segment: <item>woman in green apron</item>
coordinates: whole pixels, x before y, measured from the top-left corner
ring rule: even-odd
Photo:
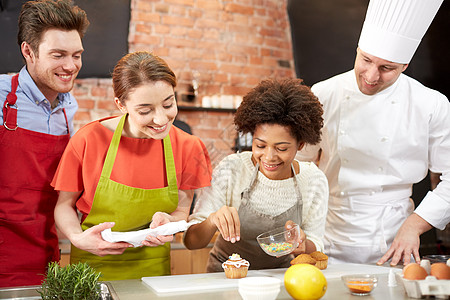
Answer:
[[[223,271],[221,266],[234,252],[250,262],[250,269],[288,268],[294,255],[323,250],[323,239],[328,196],[328,184],[325,175],[313,163],[295,161],[296,152],[306,144],[317,144],[320,140],[320,132],[323,124],[322,113],[322,106],[307,86],[301,84],[301,80],[293,79],[285,80],[267,80],[262,82],[245,96],[235,115],[234,121],[240,133],[252,133],[252,151],[233,154],[221,161],[214,171],[211,187],[205,188],[199,196],[190,222],[198,222],[185,232],[184,242],[188,249],[198,249],[207,245],[217,230],[220,232],[211,251],[207,267],[208,272]],[[301,226],[300,245],[293,251],[293,255],[277,258],[269,256],[260,248],[256,240],[257,235],[278,227],[291,226],[293,222]]]
[[[72,137],[64,153],[52,184],[60,195],[55,210],[55,220],[58,227],[72,243],[71,262],[87,262],[103,275],[102,280],[128,279],[170,274],[170,242],[174,236],[147,236],[140,248],[124,242],[111,243],[102,239],[101,232],[106,229],[123,232],[152,228],[168,223],[187,219],[195,190],[209,185],[211,177],[211,164],[206,148],[199,138],[188,134],[171,125],[178,114],[174,92],[176,76],[163,60],[147,52],[137,52],[126,55],[118,62],[113,73],[113,85],[116,104],[123,116],[106,118],[87,124]],[[81,225],[77,215],[81,214]]]

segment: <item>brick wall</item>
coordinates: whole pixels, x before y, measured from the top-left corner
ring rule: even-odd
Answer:
[[[141,50],[151,51],[166,60],[178,77],[177,94],[189,93],[195,75],[199,85],[197,101],[187,105],[200,105],[202,96],[215,94],[230,95],[243,95],[261,80],[268,77],[295,77],[288,18],[286,10],[286,0],[132,0],[129,39],[129,52]],[[228,112],[206,112],[180,111],[178,118],[191,125],[194,134],[202,138],[209,150],[214,164],[224,156],[232,152],[235,134],[232,122],[233,114]],[[79,103],[80,107],[75,119],[75,130],[92,120],[118,113],[113,101],[113,93],[110,79],[77,79],[73,92]]]

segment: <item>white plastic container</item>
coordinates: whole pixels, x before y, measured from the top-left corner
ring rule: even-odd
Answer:
[[[238,288],[239,286],[239,292],[243,300],[274,300],[278,295],[280,291],[281,281],[280,279],[272,277],[248,277],[239,279]]]
[[[404,278],[400,272],[396,274],[399,280],[402,284],[407,295],[412,298],[421,298],[427,296],[434,296],[438,299],[448,299],[450,292],[450,280],[439,280],[432,276],[428,276],[423,280],[409,280]]]

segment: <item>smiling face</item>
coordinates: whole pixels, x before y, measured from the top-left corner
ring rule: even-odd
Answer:
[[[276,124],[261,124],[256,126],[253,136],[252,151],[253,161],[259,163],[259,170],[268,178],[274,180],[280,180],[292,177],[291,165],[295,157],[297,152],[303,145],[291,135],[289,127],[283,126]]]
[[[41,42],[39,46],[38,55],[34,52],[29,44],[25,42],[22,43],[21,48],[27,64],[27,69],[30,75],[39,89],[49,101],[53,102],[59,93],[65,93],[70,91],[73,87],[75,79],[82,65],[81,54],[83,50],[81,39],[79,34],[76,30],[66,31],[55,29],[49,29],[43,34]]]
[[[145,138],[162,139],[167,136],[177,114],[177,107],[174,93],[174,89],[172,85],[164,81],[158,81],[154,82],[146,82],[140,85],[129,93],[123,104],[116,97],[115,101],[121,112],[129,114],[125,128],[128,135],[135,138]]]
[[[407,64],[394,63],[369,54],[358,48],[354,66],[357,82],[359,89],[363,94],[370,95],[374,95],[394,84],[402,72],[407,68]]]

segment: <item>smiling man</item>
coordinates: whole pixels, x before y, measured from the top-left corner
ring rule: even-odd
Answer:
[[[426,87],[417,81],[403,74],[443,0],[371,0],[369,6],[356,53],[354,69],[314,85],[312,89],[324,106],[324,126],[322,142],[318,147],[309,147],[302,154],[302,158],[316,160],[327,176],[330,187],[329,208],[325,233],[325,253],[329,255],[331,262],[376,263],[382,264],[391,259],[391,265],[410,263],[411,255],[416,261],[420,261],[419,248],[421,234],[433,227],[444,229],[450,219],[450,104],[444,95]],[[442,174],[441,181],[435,189],[429,192],[415,210],[410,199],[413,184],[422,180],[429,171]]]
[[[0,104],[3,108],[0,112],[0,152],[2,156],[0,168],[0,287],[40,284],[46,271],[47,264],[51,261],[59,261],[59,248],[53,213],[57,198],[57,194],[50,184],[63,151],[73,131],[73,118],[78,106],[70,91],[82,65],[81,56],[83,51],[82,38],[89,25],[85,12],[68,1],[56,0],[27,1],[23,6],[19,17],[18,43],[26,65],[14,76],[0,75]]]

